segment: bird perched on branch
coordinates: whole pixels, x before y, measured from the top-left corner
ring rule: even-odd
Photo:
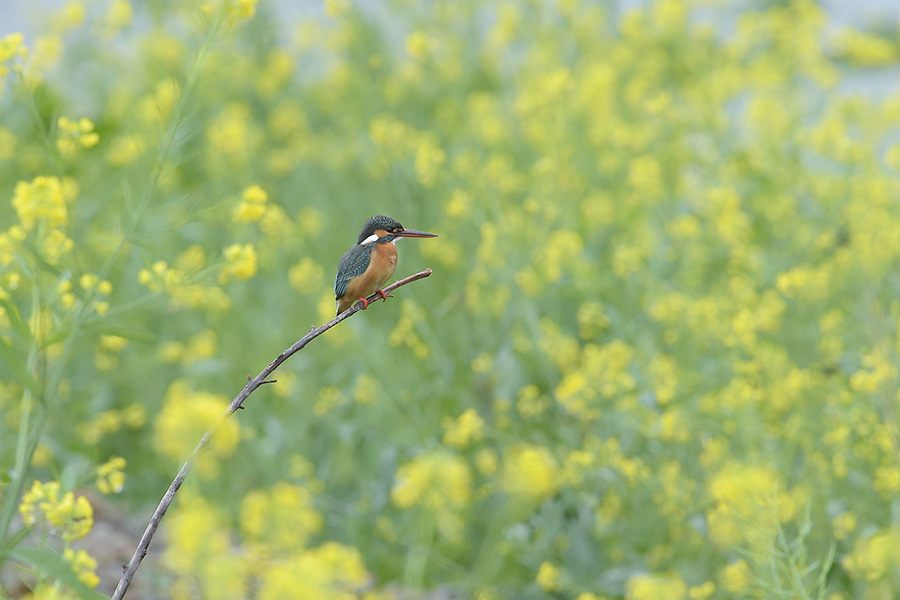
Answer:
[[[334,288],[338,315],[346,310],[357,300],[362,301],[364,310],[368,305],[367,297],[374,293],[379,293],[385,301],[390,296],[381,289],[395,271],[398,253],[396,243],[402,237],[421,238],[439,237],[435,234],[406,228],[394,219],[381,215],[376,215],[367,220],[361,230],[356,244],[346,251],[340,260]]]

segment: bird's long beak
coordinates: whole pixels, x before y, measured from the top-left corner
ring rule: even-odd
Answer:
[[[394,234],[394,235],[402,237],[421,238],[432,238],[437,237],[439,235],[431,233],[417,230],[409,229],[403,229],[403,230]]]

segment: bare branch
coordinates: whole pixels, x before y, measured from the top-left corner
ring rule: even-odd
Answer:
[[[206,449],[213,434],[236,410],[244,408],[243,403],[251,393],[264,384],[276,382],[266,378],[291,356],[302,349],[311,341],[344,320],[363,310],[363,302],[357,302],[348,309],[327,323],[317,328],[313,328],[302,338],[285,350],[254,378],[249,378],[245,386],[229,405],[218,424],[204,434],[199,443],[182,467],[164,495],[151,518],[145,531],[110,600],[122,600],[132,580],[148,550],[151,541],[162,519],[190,470],[197,456]],[[402,286],[427,277],[432,274],[431,268],[420,272],[400,280],[383,289],[387,293]],[[366,300],[371,304],[382,295],[375,293]]]

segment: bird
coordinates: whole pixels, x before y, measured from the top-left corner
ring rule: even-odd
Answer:
[[[382,290],[383,285],[394,274],[398,254],[396,244],[401,238],[435,238],[436,234],[405,228],[395,219],[382,215],[375,215],[367,220],[360,231],[357,242],[344,253],[340,260],[334,286],[336,305],[338,315],[346,310],[357,300],[362,301],[364,310],[368,305],[367,296],[377,293],[385,300],[390,296]]]

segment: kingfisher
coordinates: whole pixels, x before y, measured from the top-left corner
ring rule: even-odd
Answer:
[[[340,260],[334,288],[338,315],[351,306],[357,299],[363,302],[363,309],[368,307],[367,297],[376,292],[385,300],[390,296],[381,289],[395,271],[398,254],[396,244],[398,240],[405,237],[416,238],[435,238],[436,234],[405,228],[397,221],[387,216],[377,215],[368,219],[360,231],[357,242],[343,254]]]

